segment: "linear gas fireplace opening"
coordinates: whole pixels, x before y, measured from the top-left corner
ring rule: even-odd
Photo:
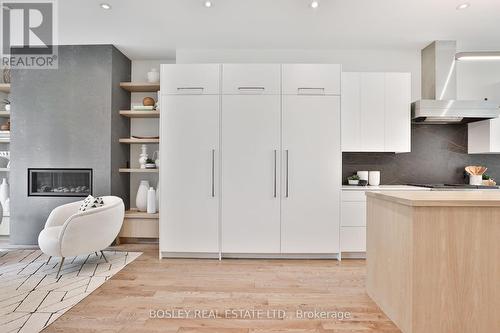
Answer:
[[[30,168],[28,171],[28,196],[34,196],[69,197],[85,197],[92,193],[93,175],[92,169],[71,169],[49,168],[45,169],[37,168]]]

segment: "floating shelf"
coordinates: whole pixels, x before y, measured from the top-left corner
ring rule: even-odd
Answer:
[[[156,92],[160,90],[160,84],[158,83],[149,83],[129,82],[120,82],[120,87],[128,91],[133,92]]]
[[[158,168],[154,169],[150,169],[130,168],[121,168],[120,167],[119,172],[124,173],[158,173],[159,171],[159,169]]]
[[[10,117],[11,114],[10,111],[0,111],[0,117],[2,117],[6,118]]]
[[[0,138],[0,143],[10,143],[10,138]]]
[[[9,83],[0,83],[0,92],[9,93],[10,93],[11,84]]]
[[[159,219],[159,213],[153,214],[149,214],[144,212],[140,212],[136,210],[132,209],[125,212],[125,218],[129,218],[146,219]]]
[[[10,168],[0,168],[0,172],[9,172],[10,170]]]
[[[118,113],[123,116],[131,118],[159,118],[160,116],[160,111],[142,111],[126,110],[122,110]]]
[[[133,144],[137,144],[154,143],[159,143],[160,141],[160,139],[145,139],[127,138],[122,138],[118,140],[120,143]]]

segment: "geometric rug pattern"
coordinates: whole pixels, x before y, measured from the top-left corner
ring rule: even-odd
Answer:
[[[0,333],[20,332],[24,333],[39,332],[54,321],[64,313],[91,293],[111,277],[142,254],[142,252],[128,252],[104,251],[108,263],[102,258],[101,253],[74,257],[67,257],[59,275],[56,279],[60,258],[53,258],[48,262],[49,257],[38,250],[0,250]]]

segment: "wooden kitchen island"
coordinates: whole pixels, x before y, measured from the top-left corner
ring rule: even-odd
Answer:
[[[367,292],[393,322],[405,333],[445,333],[500,332],[500,191],[477,191],[367,192]]]

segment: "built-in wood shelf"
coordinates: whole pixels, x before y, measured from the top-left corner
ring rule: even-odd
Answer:
[[[0,172],[9,172],[10,170],[10,168],[0,168]]]
[[[160,139],[146,139],[128,138],[123,138],[119,139],[120,144],[121,143],[132,144],[142,144],[151,143],[151,144],[160,142]]]
[[[122,110],[118,113],[123,116],[130,118],[159,118],[160,116],[160,111],[157,110],[153,111],[142,111],[126,110]]]
[[[159,213],[153,214],[149,214],[145,212],[140,212],[136,210],[132,209],[131,210],[127,210],[125,213],[125,218],[145,219],[159,219]]]
[[[11,85],[10,83],[0,83],[0,92],[6,93],[10,93]]]
[[[10,117],[11,114],[10,111],[0,111],[0,117],[6,118]]]
[[[130,92],[156,92],[160,90],[160,84],[158,83],[153,83],[133,82],[120,82],[120,87]]]
[[[0,138],[0,143],[10,143],[10,138]]]
[[[124,173],[158,173],[159,171],[159,169],[158,168],[154,169],[150,169],[132,168],[121,168],[120,167],[119,172]]]

